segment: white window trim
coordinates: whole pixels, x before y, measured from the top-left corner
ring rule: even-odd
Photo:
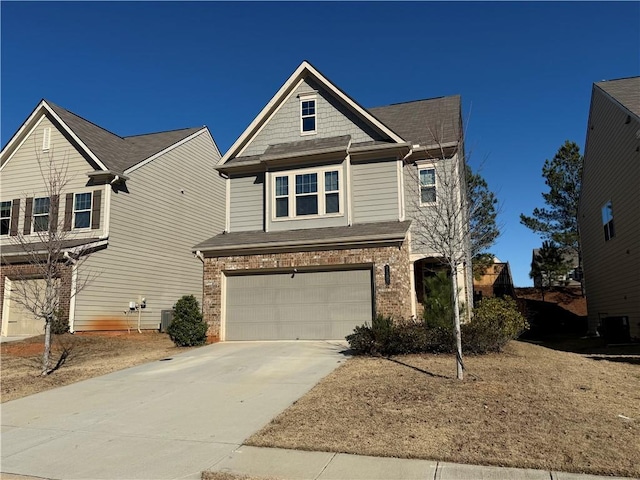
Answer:
[[[318,107],[317,96],[314,92],[314,94],[303,94],[299,95],[299,102],[300,124],[300,132],[302,136],[313,135],[317,134],[318,126]],[[304,131],[303,128],[303,118],[308,118],[312,116],[310,115],[303,117],[302,112],[302,106],[304,101],[314,101],[314,112],[313,116],[315,120],[315,126],[314,130]]]
[[[9,203],[9,213],[8,217],[0,217],[0,218],[4,219],[8,219],[9,225],[9,226],[8,230],[6,234],[2,234],[2,236],[9,236],[11,232],[11,220],[13,209],[13,202],[11,201],[2,201],[2,203],[6,203],[5,202]]]
[[[72,215],[72,230],[77,231],[86,231],[91,230],[93,208],[94,196],[92,191],[88,191],[86,192],[75,192],[73,196]],[[89,208],[81,210],[76,210],[76,196],[83,194],[90,194],[91,204]],[[89,227],[76,227],[76,214],[80,212],[86,212],[87,210],[89,213]]]
[[[272,192],[270,201],[272,206],[271,211],[272,211],[271,218],[273,222],[302,220],[326,218],[339,217],[344,216],[344,176],[342,166],[329,166],[327,167],[302,169],[290,171],[277,172],[273,172],[271,183]],[[318,199],[318,214],[312,215],[296,215],[295,204],[296,195],[295,190],[295,179],[296,175],[308,174],[315,173],[318,175],[318,189],[317,193]],[[332,171],[338,171],[338,177],[339,211],[334,213],[326,213],[326,193],[335,193],[335,191],[326,192],[324,174]],[[285,217],[276,217],[276,177],[288,177],[289,192],[288,199],[288,204],[289,216]]]
[[[51,213],[51,197],[43,197],[34,197],[32,207],[32,215],[31,228],[32,234],[38,234],[43,232],[47,232],[49,228],[49,224],[50,220],[49,216]],[[36,214],[35,212],[36,200],[44,199],[49,198],[49,207],[46,213]],[[38,231],[35,229],[36,223],[36,217],[43,217],[47,216],[48,219],[47,224],[47,229]]]
[[[418,188],[419,206],[432,206],[437,204],[438,190],[438,181],[435,164],[423,164],[418,166]],[[434,179],[433,188],[435,186],[436,200],[432,202],[422,202],[422,188],[420,172],[425,170],[434,170]]]

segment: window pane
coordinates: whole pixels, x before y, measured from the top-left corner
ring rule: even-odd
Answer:
[[[284,196],[288,195],[288,177],[276,177],[276,196]]]
[[[338,186],[338,172],[336,171],[333,171],[329,172],[325,172],[325,191],[336,191],[339,189]]]
[[[76,212],[75,217],[74,228],[88,228],[90,225],[90,211],[85,211],[83,212]]]
[[[315,131],[315,116],[311,116],[313,117],[307,117],[302,119],[303,127],[303,132],[311,131]]]
[[[296,197],[296,215],[313,215],[318,213],[318,202],[317,195],[310,195],[304,196]]]
[[[303,101],[302,104],[302,115],[305,116],[310,115],[314,115],[315,113],[315,100],[310,100],[312,101]]]
[[[436,191],[435,187],[422,187],[421,190],[421,202],[424,203],[431,203],[436,201]]]
[[[49,217],[48,215],[39,215],[41,216],[34,217],[34,231],[37,232],[47,231],[48,229]]]
[[[309,174],[296,175],[296,194],[315,193],[317,192],[317,173]]]
[[[2,218],[0,221],[0,234],[3,235],[7,235],[9,234],[10,224],[10,219],[8,218]]]
[[[81,194],[75,194],[75,210],[91,210],[91,193],[83,193]]]
[[[331,193],[326,195],[326,213],[338,213],[339,211],[339,194],[337,193]]]
[[[11,206],[12,202],[10,201],[3,201],[2,203],[1,201],[0,212],[0,217],[4,218],[6,217],[10,217],[11,210]]]
[[[288,217],[288,198],[277,198],[276,201],[276,216],[277,218],[282,217]]]
[[[604,226],[606,224],[613,219],[612,207],[612,203],[611,202],[607,202],[602,208],[602,222]]]
[[[47,196],[46,198],[36,198],[34,201],[33,214],[45,214],[49,212],[49,208],[50,200]]]
[[[420,171],[420,183],[422,186],[426,186],[435,185],[435,170],[433,169],[426,169]]]

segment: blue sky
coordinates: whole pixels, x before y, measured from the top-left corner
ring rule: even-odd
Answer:
[[[548,2],[343,3],[117,2],[1,2],[1,142],[4,146],[42,97],[48,99],[121,136],[203,125],[208,125],[222,152],[226,151],[302,60],[306,59],[364,107],[461,93],[467,125],[466,141],[472,167],[479,168],[502,203],[503,234],[492,250],[501,260],[510,261],[516,286],[527,286],[531,252],[542,240],[519,224],[519,215],[542,205],[541,193],[545,188],[541,172],[544,159],[551,158],[566,139],[575,140],[583,149],[592,82],[640,75],[640,3]]]

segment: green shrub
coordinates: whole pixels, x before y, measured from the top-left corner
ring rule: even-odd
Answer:
[[[423,318],[427,328],[450,328],[453,322],[453,316],[452,287],[451,280],[446,271],[441,271],[432,276],[424,279],[425,284],[425,288],[428,293],[424,297],[424,307]]]
[[[68,332],[70,329],[68,318],[64,318],[64,317],[61,311],[55,311],[51,323],[51,333],[57,335],[61,335]]]
[[[377,355],[392,355],[424,352],[427,341],[427,331],[422,321],[413,319],[393,321],[392,317],[378,315],[373,321],[371,327],[367,324],[355,328],[353,333],[346,337],[354,354]]]
[[[192,295],[185,295],[178,300],[174,307],[174,316],[172,321],[168,327],[167,332],[171,339],[176,345],[181,347],[203,345],[206,341],[207,324],[203,321],[203,317],[197,299]]]
[[[516,338],[529,327],[527,320],[522,316],[515,301],[509,297],[501,298],[495,298],[483,299],[474,310],[474,317],[470,323],[462,325],[462,336],[463,352],[480,354],[490,352],[500,351],[509,341]]]

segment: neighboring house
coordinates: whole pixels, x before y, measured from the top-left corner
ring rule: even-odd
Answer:
[[[614,317],[612,322],[624,325],[626,320],[632,338],[640,338],[640,77],[598,82],[593,85],[585,148],[583,178],[579,210],[579,219],[590,332],[594,334],[605,318]]]
[[[438,253],[421,251],[411,241],[411,211],[430,208],[438,199],[435,169],[442,167],[441,148],[447,148],[448,165],[463,166],[460,97],[456,96],[404,103],[370,109],[363,108],[307,62],[301,64],[232,146],[216,167],[227,179],[227,214],[225,232],[194,246],[194,253],[204,256],[204,316],[210,327],[209,334],[224,340],[259,339],[339,339],[352,332],[354,327],[369,321],[377,314],[408,318],[419,313],[423,292],[415,280],[430,275]],[[468,272],[460,270],[459,279],[465,299],[471,294]]]
[[[170,309],[181,295],[193,294],[202,299],[202,262],[191,254],[191,247],[206,230],[211,235],[224,229],[224,181],[214,169],[220,154],[208,129],[203,127],[125,137],[119,136],[43,99],[0,153],[2,220],[1,242],[2,270],[0,280],[2,336],[41,333],[44,325],[21,307],[15,298],[21,282],[41,282],[16,238],[22,237],[31,244],[39,239],[39,232],[51,225],[65,232],[61,279],[60,308],[63,317],[67,317],[72,331],[119,330],[137,327],[138,314],[142,329],[159,329],[162,310]],[[57,198],[47,198],[48,171],[50,163],[65,172],[66,185]],[[130,313],[130,303],[142,304],[146,302],[146,308]],[[79,258],[90,253],[85,262],[74,264],[68,257]],[[82,289],[77,288],[88,278],[94,278]]]
[[[473,284],[474,298],[477,302],[483,298],[500,297],[508,296],[515,297],[515,291],[509,263],[501,261],[495,256],[492,264],[488,266],[482,277],[478,279],[474,278]]]
[[[562,286],[579,287],[581,284],[581,278],[578,255],[575,251],[568,249],[561,249],[562,257],[565,263],[570,267],[568,272],[562,275],[558,275],[550,279],[544,278],[544,284],[543,281],[543,276],[539,273],[533,276],[534,287],[539,288],[557,286]],[[532,249],[532,260],[531,264],[533,265],[541,249]]]

